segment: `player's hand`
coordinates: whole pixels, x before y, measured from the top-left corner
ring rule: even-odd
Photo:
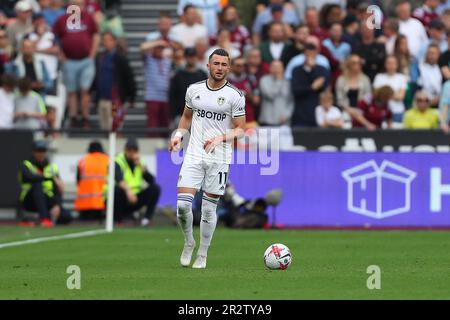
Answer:
[[[181,149],[181,145],[182,139],[179,137],[174,137],[170,140],[169,144],[168,149],[170,152],[175,151],[179,151]]]
[[[204,147],[205,152],[209,154],[209,153],[214,152],[215,147],[221,143],[223,142],[223,137],[221,136],[218,137],[210,139],[205,142]]]

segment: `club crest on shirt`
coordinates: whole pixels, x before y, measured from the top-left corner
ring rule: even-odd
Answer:
[[[222,106],[225,102],[225,98],[223,97],[218,97],[217,102],[219,106]]]

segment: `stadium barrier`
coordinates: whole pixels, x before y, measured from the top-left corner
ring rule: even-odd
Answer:
[[[270,163],[239,163],[236,159],[240,156],[238,151],[231,167],[230,180],[238,193],[249,199],[264,196],[270,189],[277,188],[283,189],[283,199],[277,209],[277,223],[289,227],[299,227],[364,228],[368,227],[391,228],[450,228],[450,169],[448,165],[450,159],[448,154],[424,153],[366,153],[320,152],[280,152],[278,158],[273,156]],[[176,205],[176,184],[178,179],[179,165],[174,164],[169,153],[161,150],[157,155],[157,178],[163,189],[159,205]],[[262,175],[264,167],[277,167],[276,173]]]

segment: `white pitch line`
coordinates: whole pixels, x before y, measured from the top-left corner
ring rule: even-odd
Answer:
[[[65,239],[69,239],[83,237],[92,236],[100,234],[107,233],[107,231],[105,230],[91,230],[93,231],[88,231],[56,236],[44,237],[33,239],[26,240],[0,244],[0,249],[6,248],[9,247],[19,246],[28,244],[32,244],[50,241],[60,240]]]

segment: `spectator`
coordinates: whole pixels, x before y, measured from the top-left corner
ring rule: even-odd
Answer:
[[[144,162],[140,158],[138,142],[134,139],[129,139],[126,143],[123,153],[120,153],[115,160],[115,178],[116,184],[115,188],[114,215],[115,220],[120,223],[123,219],[146,206],[144,216],[141,221],[141,226],[147,226],[152,218],[160,195],[160,188],[156,182],[154,177],[147,169]],[[144,189],[144,181],[148,186]]]
[[[74,207],[80,214],[80,220],[99,220],[104,216],[105,204],[105,195],[104,191],[107,186],[107,182],[109,158],[104,152],[102,144],[98,141],[92,141],[89,145],[87,154],[78,162],[77,169],[77,197],[74,203]]]
[[[16,15],[17,19],[12,23],[8,25],[7,30],[8,39],[14,50],[16,50],[21,42],[24,35],[32,31],[32,7],[29,2],[25,0],[21,0],[16,3],[15,8]]]
[[[320,128],[343,128],[343,121],[342,114],[339,108],[333,105],[333,98],[334,100],[333,94],[329,91],[323,91],[320,96],[320,105],[317,106],[315,110],[316,122]]]
[[[173,22],[172,24],[172,19],[170,15],[166,13],[160,13],[158,24],[158,30],[149,33],[146,37],[146,41],[154,41],[160,39],[165,40],[169,44],[168,48],[164,51],[164,56],[168,57],[172,56],[175,50],[182,46],[176,42],[173,35],[172,30]]]
[[[183,69],[186,63],[185,57],[184,54],[185,49],[184,49],[181,47],[176,47],[178,48],[174,49],[172,57],[172,72],[173,74],[182,69]],[[163,56],[165,56],[165,53],[163,53]],[[193,48],[188,48],[191,49]]]
[[[424,60],[423,59],[430,44],[435,44],[440,48],[440,53],[445,53],[448,49],[448,44],[445,33],[444,35],[445,28],[444,24],[439,20],[434,20],[429,23],[428,30],[429,38],[426,42],[422,44],[418,54],[418,61]]]
[[[136,86],[133,71],[126,56],[119,51],[116,37],[110,32],[105,32],[102,36],[102,40],[104,51],[96,57],[96,63],[97,70],[96,83],[97,95],[100,126],[101,130],[111,130],[115,108],[122,108],[124,104],[128,103],[130,107],[133,107],[136,94]]]
[[[205,26],[201,24],[197,23],[197,14],[196,7],[191,5],[184,6],[182,21],[176,25],[171,29],[171,33],[174,40],[182,44],[184,48],[190,47],[194,47],[195,43],[200,39],[208,40],[208,32]]]
[[[119,12],[115,9],[111,9],[104,12],[101,20],[99,29],[101,33],[107,32],[111,32],[116,38],[118,42],[118,46],[125,52],[127,51],[127,47],[124,28],[123,26],[122,19]]]
[[[320,17],[320,26],[326,30],[329,30],[334,23],[340,23],[341,25],[344,15],[343,8],[339,5],[334,3],[328,3],[321,7],[319,15]]]
[[[440,3],[436,9],[436,11],[439,15],[443,16],[444,15],[446,11],[450,9],[450,1],[448,0],[441,0]]]
[[[99,2],[99,0],[84,0],[85,2],[85,9],[87,13],[91,15],[94,20],[97,24],[99,28],[101,24],[103,19],[103,15],[101,6]]]
[[[157,41],[146,42],[141,45],[141,52],[144,56],[144,60],[145,84],[146,88],[145,93],[145,98],[147,110],[147,114],[148,128],[152,129],[157,128],[165,128],[169,126],[169,122],[170,106],[168,102],[168,97],[171,75],[171,70],[172,64],[171,60],[163,56],[164,49],[168,47],[168,43],[163,40],[155,40]],[[152,132],[149,136],[155,136]]]
[[[57,137],[59,135],[53,131],[56,129],[57,113],[56,108],[53,106],[48,106],[47,104],[46,108],[45,121],[44,126],[45,130],[46,128],[45,137],[49,137],[49,136],[53,137]]]
[[[63,0],[41,0],[40,3],[42,10],[41,12],[45,19],[48,25],[48,26],[53,27],[54,24],[58,18],[66,13],[66,11],[64,8]]]
[[[37,93],[31,90],[32,81],[28,78],[23,78],[18,81],[19,94],[15,97],[14,104],[14,127],[17,129],[27,129],[29,130],[42,129],[44,126],[46,111],[45,104],[41,96]]]
[[[254,21],[252,30],[253,34],[253,44],[257,46],[260,44],[263,30],[263,26],[271,22],[273,17],[271,11],[273,6],[282,5],[283,7],[283,15],[282,19],[283,23],[295,26],[299,25],[300,23],[299,19],[296,14],[295,10],[291,6],[287,6],[284,0],[270,0],[268,7],[261,12],[257,14],[257,15]]]
[[[62,208],[62,197],[64,190],[64,184],[60,177],[58,168],[56,164],[50,162],[47,157],[48,146],[45,142],[37,140],[33,144],[32,155],[30,159],[26,160],[20,165],[19,174],[19,182],[21,186],[20,201],[20,209],[38,213],[41,226],[47,228],[53,227],[55,222],[60,223],[67,222],[70,218],[70,214]],[[29,225],[34,225],[33,221],[27,221],[25,216],[22,214],[22,223]]]
[[[399,35],[399,25],[398,20],[393,18],[388,18],[384,23],[383,34],[384,35],[379,38],[379,42],[384,43],[387,55],[393,55],[394,51],[395,43]]]
[[[80,94],[81,102],[82,119],[81,126],[87,128],[89,127],[89,110],[91,102],[90,89],[95,77],[95,64],[94,60],[97,53],[100,41],[97,26],[91,15],[85,9],[85,4],[84,0],[71,0],[71,4],[80,6],[81,11],[80,24],[80,28],[73,28],[68,22],[70,15],[66,14],[58,18],[54,25],[54,32],[60,44],[63,63],[63,68],[64,84],[68,93],[68,101],[69,109],[70,127],[74,128],[79,126],[78,117],[78,105],[79,107],[78,93]]]
[[[420,21],[415,18],[411,17],[411,4],[407,0],[403,0],[397,5],[396,10],[399,21],[399,32],[407,37],[410,52],[413,57],[418,57],[419,52],[422,44],[427,42],[428,38],[424,27]]]
[[[11,75],[6,74],[1,77],[0,98],[0,129],[10,129],[13,127],[14,111],[14,98],[15,94],[14,94],[16,83],[16,78]]]
[[[414,107],[408,110],[405,114],[403,122],[404,122],[404,128],[409,129],[434,129],[439,127],[439,114],[436,109],[430,109],[430,101],[426,93],[422,91],[418,91],[415,95],[414,103]]]
[[[286,50],[287,46],[284,30],[282,24],[277,22],[273,22],[270,26],[268,31],[269,35],[269,39],[267,41],[263,41],[260,46],[262,57],[263,62],[270,64],[274,60],[280,60],[283,54],[283,51]]]
[[[261,41],[265,41],[269,40],[269,30],[272,24],[277,23],[281,24],[283,28],[283,31],[287,40],[288,38],[289,40],[293,38],[293,30],[294,30],[296,26],[290,25],[283,22],[283,7],[284,6],[276,4],[278,5],[273,5],[271,8],[271,13],[272,17],[271,22],[268,23],[264,25],[262,30],[261,37]]]
[[[246,49],[248,49],[251,45],[251,39],[250,34],[248,30],[244,25],[240,23],[239,16],[237,9],[234,5],[227,5],[222,11],[220,18],[220,28],[228,30],[230,33],[230,40],[233,47],[239,50],[240,54],[243,55]]]
[[[398,71],[403,74],[412,82],[416,82],[418,78],[418,66],[417,60],[410,54],[408,46],[407,39],[404,35],[398,35],[394,48],[394,55],[396,56],[399,66]]]
[[[353,118],[353,127],[364,127],[371,131],[382,128],[384,121],[387,125],[387,128],[391,128],[392,122],[392,113],[389,108],[388,104],[394,93],[390,86],[384,86],[374,90],[373,94],[366,95],[362,100],[361,99],[358,103],[357,109],[351,110],[351,115]]]
[[[48,85],[46,92],[52,95],[56,95],[56,82],[58,74],[58,61],[59,49],[56,44],[55,36],[47,24],[45,19],[40,13],[34,17],[33,22],[34,30],[25,36],[25,38],[31,40],[35,45],[35,57],[43,62],[48,73]]]
[[[6,21],[7,19],[15,17],[15,8],[14,8],[17,2],[17,0],[1,0],[0,2],[1,12],[0,16],[2,17],[2,28],[5,24],[6,26]]]
[[[422,6],[415,9],[412,15],[413,17],[417,19],[427,28],[429,27],[430,22],[436,19],[439,19],[439,15],[437,11],[438,5],[439,7],[440,1],[438,0],[425,0]]]
[[[256,115],[256,107],[259,103],[259,96],[255,96],[253,93],[252,87],[247,75],[246,70],[245,59],[242,57],[238,57],[240,58],[233,59],[231,65],[231,71],[228,77],[228,81],[245,95],[245,105],[246,121],[249,126],[253,125],[256,120],[255,113]]]
[[[360,30],[360,26],[359,21],[354,15],[348,14],[344,19],[342,23],[343,27],[343,34],[342,39],[343,41],[348,43],[351,47],[355,46],[359,41],[358,36]]]
[[[262,77],[270,72],[270,64],[263,62],[261,52],[258,48],[252,48],[247,52],[246,57],[247,69],[247,73],[252,81],[259,84],[259,82]]]
[[[321,41],[325,40],[328,36],[327,31],[320,26],[319,10],[314,7],[311,7],[306,9],[305,14],[305,23],[308,27],[311,35],[315,36]]]
[[[371,93],[371,85],[370,80],[362,71],[362,63],[361,58],[357,55],[352,54],[347,59],[343,67],[343,74],[337,79],[336,86],[336,98],[338,106],[342,108],[346,111],[350,108],[356,108],[358,103],[362,98]]]
[[[440,65],[442,75],[445,80],[449,80],[450,78],[450,30],[446,32],[446,36],[448,47],[446,51],[442,52],[441,53],[439,60],[439,67]]]
[[[3,66],[7,64],[9,62],[13,55],[14,51],[12,47],[9,42],[6,31],[1,29],[0,30],[0,64]]]
[[[450,132],[450,80],[447,80],[444,85],[442,90],[442,94],[440,100],[439,106],[440,122],[440,126],[443,131],[447,134],[449,134]]]
[[[403,116],[405,109],[404,101],[407,88],[408,84],[408,80],[406,76],[398,72],[398,67],[399,67],[397,59],[395,56],[388,56],[385,61],[385,72],[377,74],[374,80],[373,87],[377,89],[384,86],[389,86],[393,89],[393,94],[392,98],[389,102],[389,106],[390,110],[393,114],[393,122],[402,122]]]
[[[376,74],[380,73],[382,69],[385,60],[386,54],[385,47],[383,44],[375,42],[374,30],[363,24],[361,28],[361,43],[353,48],[353,52],[361,57],[363,62],[363,72],[369,77],[372,82],[376,75]]]
[[[184,52],[186,63],[184,67],[177,71],[171,81],[169,93],[169,98],[171,109],[172,118],[177,124],[178,120],[177,119],[181,116],[184,110],[185,106],[185,97],[187,89],[190,85],[203,80],[207,79],[207,75],[204,71],[199,68],[195,48],[187,48]]]
[[[296,28],[294,42],[286,47],[282,54],[281,59],[285,68],[291,60],[294,57],[303,53],[307,40],[309,36],[309,28],[305,25],[301,25]]]
[[[284,68],[282,62],[277,60],[271,62],[270,70],[270,74],[263,76],[260,82],[261,106],[260,115],[259,113],[258,121],[261,126],[274,126],[289,125],[294,107],[292,94],[289,83],[288,81],[284,79]]]
[[[237,57],[241,56],[241,54],[239,50],[232,45],[230,36],[230,32],[226,29],[220,29],[217,35],[217,45],[210,48],[208,50],[205,54],[205,58],[203,59],[207,60],[212,53],[217,49],[221,48],[226,50],[229,54],[231,59],[237,58]]]
[[[180,17],[183,13],[183,12],[187,5],[192,5],[196,7],[200,14],[203,25],[207,28],[208,36],[211,38],[217,34],[219,21],[218,20],[218,15],[221,11],[220,0],[178,0],[178,8],[177,12]]]
[[[43,94],[49,91],[52,87],[52,83],[45,62],[36,56],[35,51],[35,43],[28,39],[22,41],[20,53],[15,60],[10,62],[6,67],[6,72],[14,75],[18,78],[22,78],[27,77],[31,82],[31,89]]]
[[[342,40],[343,34],[342,24],[336,22],[331,25],[328,31],[329,35],[329,38],[325,39],[322,44],[325,47],[329,50],[333,57],[341,63],[344,62],[351,52],[351,48],[350,45]]]
[[[296,6],[298,14],[300,17],[304,17],[308,8],[313,8],[317,10],[319,10],[323,7],[328,4],[337,4],[341,7],[344,8],[346,4],[347,0],[292,0],[291,2]]]
[[[441,15],[441,20],[444,24],[445,26],[445,30],[449,30],[450,28],[450,8],[444,10]],[[449,3],[450,5],[450,2]]]
[[[418,84],[427,94],[430,101],[431,106],[435,107],[439,104],[439,100],[441,92],[443,79],[440,70],[438,63],[440,54],[439,51],[439,46],[432,44],[428,48],[425,60],[419,63],[419,77]]]
[[[303,65],[305,61],[305,57],[306,57],[304,53],[298,55],[291,59],[286,68],[285,75],[286,80],[291,80],[293,71],[296,67]],[[314,56],[316,60],[315,62],[316,64],[325,68],[325,69],[330,70],[331,68],[330,64],[328,60],[324,55],[318,54]],[[307,45],[305,46],[313,46],[317,48],[317,50],[319,50],[320,44],[318,38],[314,36],[309,36],[307,39]]]
[[[207,73],[208,71],[207,65],[208,63],[208,58],[210,57],[206,57],[206,52],[208,51],[209,47],[208,42],[204,39],[201,39],[197,40],[194,47],[197,55],[198,64],[200,69]]]
[[[305,59],[305,63],[293,69],[292,75],[291,86],[294,98],[295,105],[292,120],[292,126],[299,127],[316,127],[315,109],[318,104],[319,106],[319,96],[328,86],[330,82],[330,71],[324,67],[317,64],[318,48],[312,44],[307,44],[304,51]]]
[[[6,30],[7,26],[7,25],[9,22],[8,16],[5,14],[4,9],[4,5],[0,10],[0,30]]]

